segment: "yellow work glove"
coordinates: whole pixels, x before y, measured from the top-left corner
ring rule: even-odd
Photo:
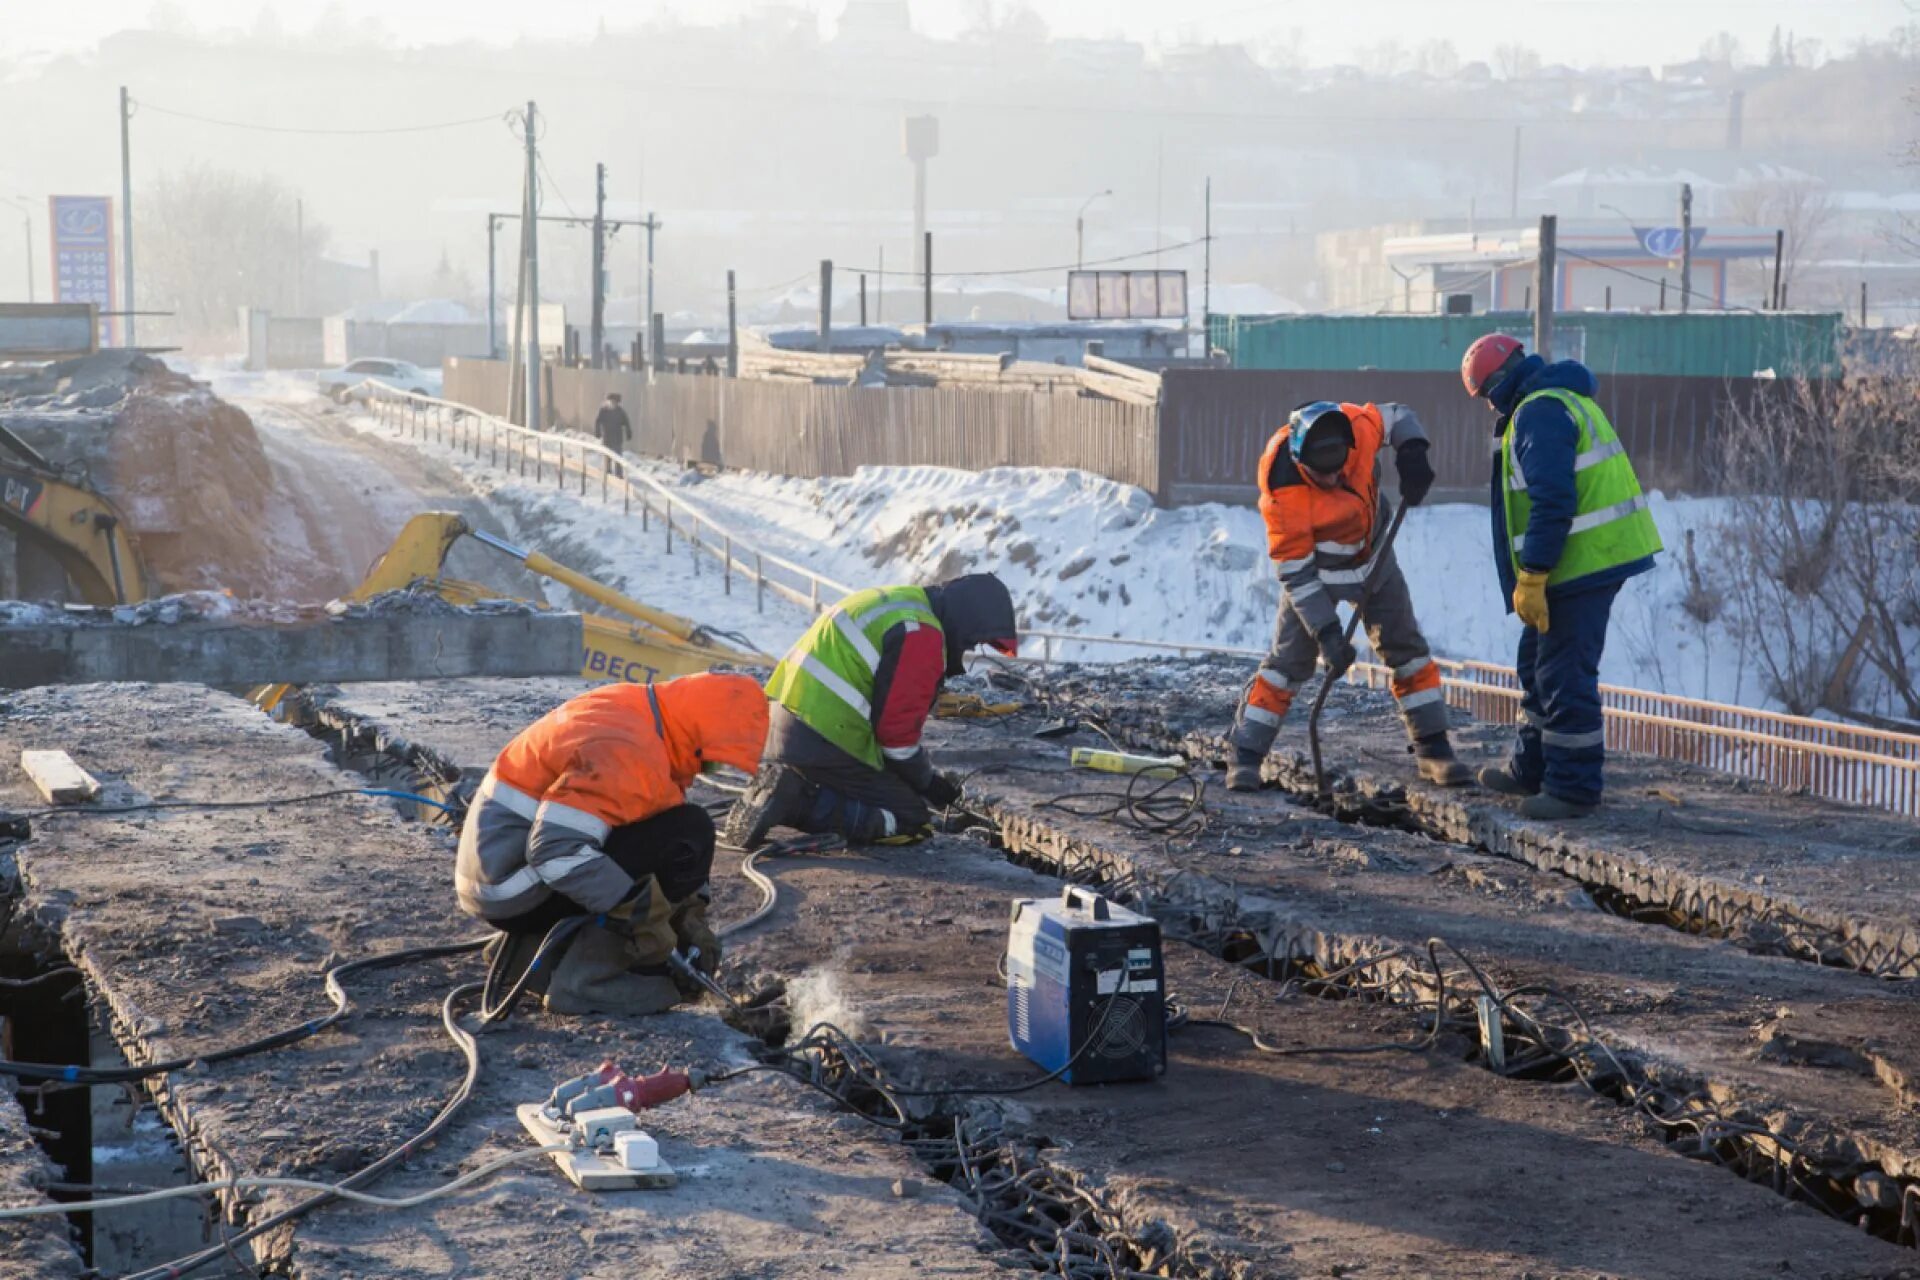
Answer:
[[[1543,634],[1549,630],[1549,612],[1546,594],[1549,572],[1522,569],[1518,573],[1512,600],[1515,611],[1524,624]]]

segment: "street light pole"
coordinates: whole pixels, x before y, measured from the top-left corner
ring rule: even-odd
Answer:
[[[1105,197],[1110,197],[1113,193],[1111,189],[1105,189],[1090,196],[1083,202],[1076,214],[1076,269],[1083,268],[1084,264],[1084,215],[1087,209],[1095,200]]]

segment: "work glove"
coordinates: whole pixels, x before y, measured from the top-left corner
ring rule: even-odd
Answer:
[[[1549,612],[1546,592],[1550,571],[1522,569],[1518,572],[1516,585],[1512,597],[1514,610],[1524,624],[1543,634],[1549,631]]]
[[[1395,452],[1395,464],[1401,497],[1407,507],[1419,506],[1429,492],[1435,479],[1435,473],[1428,459],[1429,442],[1423,439],[1408,441],[1398,446]]]
[[[1328,671],[1328,678],[1336,680],[1344,676],[1356,660],[1357,654],[1354,646],[1347,637],[1340,623],[1330,623],[1317,634],[1316,639]]]
[[[946,772],[935,772],[923,795],[932,807],[946,810],[962,798],[963,790],[960,782]]]

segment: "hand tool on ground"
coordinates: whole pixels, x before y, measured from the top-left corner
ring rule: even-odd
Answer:
[[[1403,500],[1397,507],[1383,539],[1374,554],[1353,609],[1343,633],[1349,642],[1358,626],[1366,603],[1382,564],[1388,556],[1408,509]],[[1323,679],[1311,708],[1308,721],[1308,734],[1318,796],[1324,799],[1331,795],[1323,763],[1318,727],[1321,713],[1335,681],[1329,676]]]
[[[938,696],[933,714],[940,718],[990,718],[1013,714],[1023,708],[1020,702],[990,703],[978,695],[968,693],[944,692]]]
[[[718,997],[731,1007],[740,1008],[740,1002],[708,975],[698,969],[695,963],[700,954],[698,947],[692,947],[684,953],[677,949],[669,953],[666,964],[677,976],[693,982]]]

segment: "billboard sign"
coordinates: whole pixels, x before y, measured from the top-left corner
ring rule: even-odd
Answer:
[[[92,303],[103,313],[115,310],[115,253],[112,197],[103,196],[51,196],[49,221],[53,256],[54,298],[55,302]],[[103,314],[100,321],[100,346],[112,346],[112,322]]]
[[[1642,248],[1650,257],[1671,260],[1680,259],[1683,240],[1682,228],[1675,226],[1653,227],[1637,227],[1633,228]],[[1698,252],[1706,234],[1706,227],[1695,227],[1690,229],[1691,250]]]
[[[1068,317],[1074,320],[1109,319],[1186,319],[1188,312],[1186,271],[1180,270],[1096,271],[1078,270],[1069,272],[1068,291]]]

